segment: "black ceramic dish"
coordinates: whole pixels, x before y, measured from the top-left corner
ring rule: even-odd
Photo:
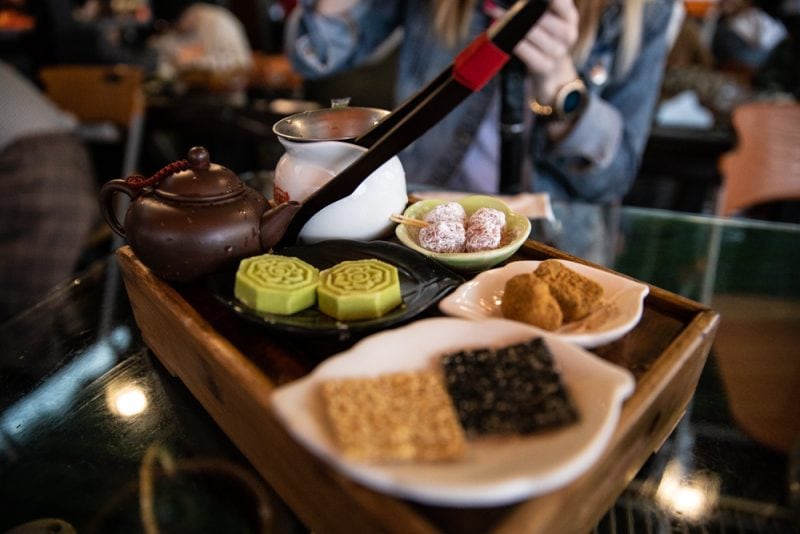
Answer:
[[[207,278],[208,286],[214,296],[242,318],[271,329],[286,333],[294,333],[344,341],[362,337],[374,332],[405,323],[424,312],[465,281],[462,277],[430,259],[402,245],[386,241],[373,241],[331,240],[308,246],[299,246],[280,249],[274,253],[299,258],[322,270],[342,261],[373,258],[387,262],[398,268],[403,303],[380,318],[354,321],[340,321],[321,312],[315,306],[289,316],[259,312],[246,306],[234,297],[235,271],[219,272]]]

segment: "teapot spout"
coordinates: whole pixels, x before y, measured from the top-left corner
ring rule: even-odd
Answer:
[[[280,204],[269,210],[265,211],[262,215],[260,223],[260,242],[262,251],[267,252],[281,240],[295,215],[300,208],[302,204],[296,201],[288,201]]]

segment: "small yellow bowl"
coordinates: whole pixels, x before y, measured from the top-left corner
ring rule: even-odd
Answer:
[[[528,218],[514,212],[502,201],[494,197],[482,195],[471,195],[455,201],[463,206],[468,216],[482,207],[498,209],[506,214],[506,232],[510,239],[506,244],[496,249],[476,252],[436,253],[421,246],[418,241],[419,228],[404,224],[398,224],[395,230],[396,237],[406,246],[455,270],[463,272],[476,272],[488,269],[507,259],[515,253],[529,237],[531,224]],[[447,200],[430,199],[417,202],[409,206],[402,215],[415,219],[423,219],[428,212],[438,205],[448,202]]]

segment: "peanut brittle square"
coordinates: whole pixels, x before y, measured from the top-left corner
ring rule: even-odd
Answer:
[[[456,459],[462,456],[466,449],[465,437],[440,375],[433,371],[420,371],[388,374],[375,377],[359,377],[328,380],[322,384],[322,394],[337,443],[346,456],[366,461],[413,460],[435,461]]]

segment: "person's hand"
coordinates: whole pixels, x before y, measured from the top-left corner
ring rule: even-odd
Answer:
[[[547,10],[515,48],[515,54],[526,66],[534,82],[534,96],[539,102],[548,103],[553,101],[557,92],[561,87],[577,78],[577,72],[570,55],[578,37],[578,12],[573,0],[552,0]],[[494,7],[488,10],[488,14],[496,18],[503,15],[504,10]]]
[[[354,7],[358,2],[358,0],[318,0],[314,5],[314,9],[317,13],[328,16],[333,16],[345,13]]]

